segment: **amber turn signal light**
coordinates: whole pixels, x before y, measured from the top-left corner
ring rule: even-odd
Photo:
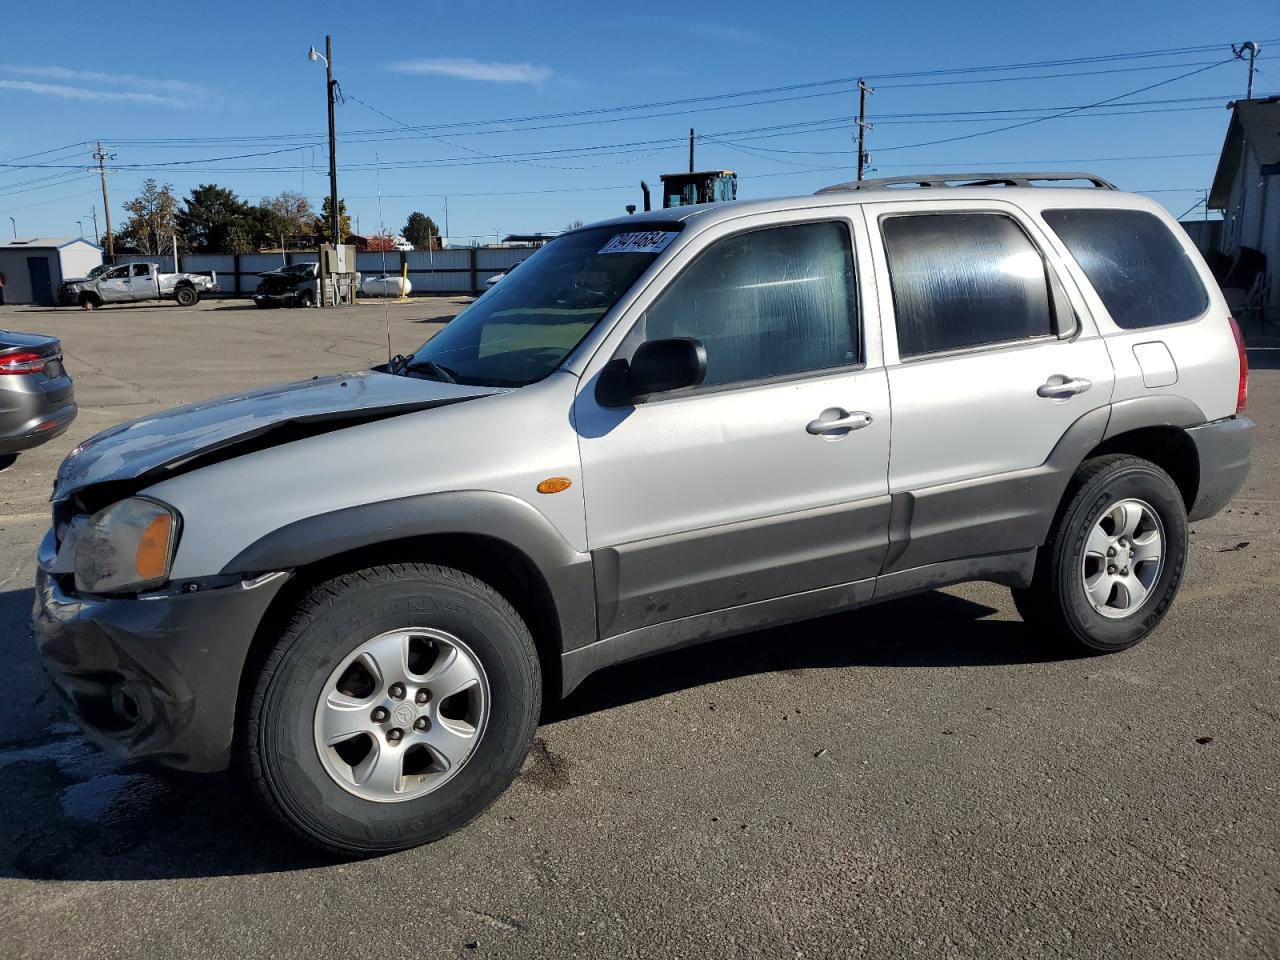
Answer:
[[[137,576],[144,581],[165,577],[173,520],[169,514],[156,516],[145,528],[139,541],[135,556],[135,568]]]
[[[566,477],[554,477],[541,481],[536,488],[540,494],[552,494],[561,492],[567,489],[572,485],[572,481]]]

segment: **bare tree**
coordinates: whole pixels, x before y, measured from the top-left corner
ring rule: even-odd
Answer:
[[[156,254],[169,249],[177,232],[177,217],[179,205],[171,184],[159,185],[155,179],[148,177],[138,195],[124,203],[123,208],[131,215],[120,232],[130,236],[140,253]]]
[[[276,196],[264,198],[259,205],[262,223],[270,241],[287,244],[301,240],[312,241],[315,214],[309,199],[294,191],[283,191]]]

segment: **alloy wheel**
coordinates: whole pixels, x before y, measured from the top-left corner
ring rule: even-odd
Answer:
[[[1081,568],[1082,583],[1090,603],[1099,614],[1115,619],[1131,616],[1147,601],[1163,570],[1165,533],[1163,525],[1156,511],[1145,501],[1125,498],[1104,509],[1091,528],[1087,538]]]
[[[314,729],[315,745],[326,772],[345,790],[363,799],[379,802],[396,802],[417,798],[438,789],[454,777],[473,755],[487,725],[490,703],[489,683],[482,665],[472,650],[454,634],[431,628],[402,628],[379,635],[361,644],[335,668],[327,679],[315,709]]]

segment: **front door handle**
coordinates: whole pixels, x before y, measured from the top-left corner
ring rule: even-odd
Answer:
[[[872,423],[873,417],[871,413],[864,411],[849,412],[841,408],[828,408],[821,413],[818,419],[809,422],[805,430],[812,435],[834,438],[842,437],[854,430],[862,429]]]
[[[1043,398],[1056,399],[1066,399],[1072,396],[1083,393],[1091,388],[1093,382],[1084,378],[1072,378],[1056,373],[1037,389],[1037,395]]]

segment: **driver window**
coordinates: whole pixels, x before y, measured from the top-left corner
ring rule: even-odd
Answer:
[[[126,278],[129,273],[129,268],[127,265],[112,269],[104,275],[104,279],[117,279]]]
[[[861,360],[857,329],[857,304],[851,238],[846,224],[831,221],[761,229],[726,238],[711,245],[665,290],[645,314],[644,340],[693,336],[706,348],[707,372],[703,386],[725,385],[857,364]]]

